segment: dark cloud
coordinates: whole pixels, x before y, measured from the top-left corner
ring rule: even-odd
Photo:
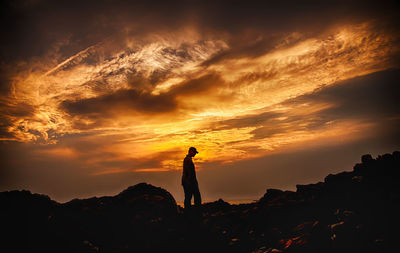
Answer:
[[[281,117],[283,113],[271,112],[266,112],[258,114],[249,116],[244,116],[232,119],[225,120],[217,122],[218,123],[213,124],[212,128],[217,130],[221,130],[235,128],[241,128],[255,126],[262,126],[266,124],[270,123],[276,120],[276,118]]]
[[[25,103],[10,103],[10,100],[0,98],[0,138],[10,139],[14,137],[14,133],[9,131],[9,128],[14,126],[14,119],[16,118],[29,117],[33,115],[35,111],[35,107]],[[20,131],[27,131],[22,124],[19,128]]]
[[[35,107],[29,104],[21,102],[22,103],[18,103],[14,104],[9,102],[11,101],[0,100],[0,105],[2,109],[1,112],[12,117],[24,117],[31,116],[33,115],[35,111]]]
[[[75,115],[86,114],[95,115],[100,115],[105,117],[110,116],[115,113],[122,112],[126,113],[139,112],[149,114],[159,114],[173,111],[177,108],[177,104],[173,97],[167,94],[153,95],[149,93],[131,89],[132,90],[120,90],[113,93],[93,98],[74,101],[64,101],[61,106],[69,113]]]
[[[101,124],[100,122],[116,116],[119,114],[136,114],[151,115],[162,114],[176,111],[180,107],[176,97],[183,96],[199,96],[213,88],[217,88],[225,83],[217,74],[209,74],[201,77],[188,80],[177,85],[167,92],[156,95],[150,93],[152,86],[147,79],[136,75],[130,79],[130,85],[135,88],[127,90],[119,90],[113,93],[92,98],[73,101],[68,100],[61,102],[61,108],[72,115],[85,115],[96,121],[95,125]],[[81,126],[77,125],[78,129],[94,127],[85,124]]]
[[[9,66],[8,67],[5,63],[1,63],[0,61],[0,96],[4,96],[9,94],[11,87],[11,83],[10,72],[12,72],[12,71]]]
[[[223,86],[225,83],[219,75],[215,74],[208,74],[197,78],[191,79],[173,87],[168,93],[169,94],[176,96],[186,96],[193,95],[197,96],[202,95],[202,93],[206,92],[213,88],[217,88]]]
[[[398,7],[396,1],[389,1],[384,3],[377,1],[295,1],[287,1],[199,1],[197,7],[201,16],[207,17],[205,21],[211,25],[227,29],[242,27],[248,28],[249,27],[263,28],[268,27],[268,30],[276,31],[285,30],[289,27],[291,28],[309,26],[315,27],[324,23],[331,22],[340,18],[356,18],[360,16],[366,16],[381,15],[395,12],[389,8]],[[312,23],[316,20],[320,20],[319,24]],[[234,25],[232,21],[236,21]]]
[[[253,135],[252,139],[262,139],[274,136],[274,135],[288,133],[295,131],[311,130],[316,129],[332,119],[325,119],[317,115],[307,115],[307,117],[301,116],[289,111],[290,112],[266,112],[248,116],[244,116],[233,119],[226,120],[215,123],[210,127],[213,130],[219,130],[250,127],[258,127],[249,133]]]
[[[202,63],[203,66],[208,66],[219,62],[223,60],[230,59],[248,57],[248,58],[255,57],[266,54],[271,51],[277,48],[277,46],[282,47],[287,47],[294,44],[307,37],[313,34],[297,34],[295,36],[287,31],[278,32],[265,34],[265,33],[258,31],[242,31],[239,37],[233,36],[229,38],[229,43],[231,47],[228,49],[216,54],[207,60]]]
[[[400,89],[399,81],[400,75],[400,70],[387,70],[347,80],[328,87],[324,87],[310,94],[303,95],[285,102],[282,104],[294,106],[304,103],[330,103],[336,106],[317,113],[317,116],[323,117],[327,120],[344,119],[352,118],[361,119],[367,119],[371,121],[375,121],[381,119],[400,116],[400,103],[398,96]]]
[[[235,52],[246,51],[246,45],[253,44],[251,50],[268,48],[268,37],[273,41],[276,35],[294,31],[315,32],[333,24],[346,22],[350,20],[380,19],[389,20],[396,27],[399,5],[397,1],[255,1],[142,1],[97,1],[93,0],[85,1],[58,1],[42,0],[36,1],[21,0],[17,1],[1,1],[1,20],[3,24],[7,24],[2,31],[0,57],[6,61],[25,59],[36,56],[42,56],[57,42],[60,46],[57,52],[63,56],[67,57],[101,41],[113,40],[117,42],[125,36],[132,36],[158,32],[167,30],[174,31],[185,25],[194,25],[205,34],[212,33],[229,35],[230,44],[238,48]],[[261,34],[264,38],[257,41]],[[239,33],[243,35],[238,37]]]

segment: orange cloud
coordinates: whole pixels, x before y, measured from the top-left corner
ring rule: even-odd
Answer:
[[[399,66],[389,60],[399,49],[395,42],[398,36],[387,32],[377,33],[373,22],[340,26],[311,38],[298,34],[292,34],[289,41],[276,44],[273,48],[256,56],[240,55],[212,60],[220,54],[230,50],[229,42],[217,37],[204,39],[191,28],[180,34],[163,34],[149,38],[145,41],[127,40],[124,48],[107,52],[107,48],[100,43],[89,47],[47,69],[34,70],[18,73],[13,80],[13,90],[7,101],[12,101],[15,107],[28,106],[31,113],[19,115],[9,112],[2,112],[8,123],[6,130],[12,137],[6,138],[24,142],[40,141],[47,144],[56,143],[62,135],[87,134],[94,136],[112,136],[115,140],[106,144],[98,143],[100,152],[109,152],[120,158],[145,160],[156,156],[159,152],[174,151],[166,156],[159,157],[160,169],[139,168],[135,171],[159,171],[180,169],[181,156],[189,146],[197,146],[201,152],[198,157],[198,162],[215,161],[227,162],[259,156],[286,146],[338,136],[348,140],[357,129],[363,129],[367,126],[361,121],[349,119],[337,122],[333,120],[324,121],[319,118],[320,113],[337,106],[331,101],[290,105],[284,102],[314,92],[322,87],[334,86],[341,81]],[[53,149],[50,153],[59,156],[77,156],[71,149]],[[101,174],[124,172],[124,168],[99,172]],[[97,61],[88,61],[94,55],[99,56]],[[185,32],[194,34],[186,40]],[[246,123],[251,118],[256,122]]]

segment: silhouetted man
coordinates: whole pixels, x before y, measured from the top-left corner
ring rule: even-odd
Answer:
[[[192,159],[198,152],[195,147],[190,147],[188,153],[183,162],[183,166],[182,183],[184,189],[185,195],[184,206],[187,211],[191,206],[191,201],[193,195],[194,197],[195,206],[200,206],[201,204],[201,197],[196,176],[194,163],[193,163]]]

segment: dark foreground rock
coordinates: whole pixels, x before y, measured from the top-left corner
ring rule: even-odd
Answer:
[[[201,209],[195,209],[185,213],[176,203],[171,194],[160,188],[143,183],[130,187],[116,196],[85,199],[76,199],[64,204],[58,203],[43,195],[33,194],[28,191],[13,191],[0,193],[0,221],[5,232],[0,246],[2,252],[388,252],[397,246],[396,242],[400,224],[400,197],[399,193],[400,151],[373,158],[369,155],[362,156],[361,163],[355,165],[353,171],[327,176],[323,182],[307,185],[297,185],[297,191],[283,191],[269,188],[266,193],[258,202],[238,205],[232,205],[222,200],[204,204]]]

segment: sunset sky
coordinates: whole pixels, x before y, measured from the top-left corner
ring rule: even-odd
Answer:
[[[204,200],[260,199],[268,187],[295,190],[296,184],[316,183],[329,174],[351,169],[363,154],[370,153],[374,156],[400,149],[400,48],[399,3],[392,1],[93,1],[10,0],[1,2],[2,29],[0,55],[0,191],[23,189],[48,195],[61,203],[72,199],[116,194],[131,185],[146,182],[166,189],[180,202],[183,198],[183,190],[180,184],[182,162],[190,146],[195,146],[200,153],[194,158],[200,190]]]

